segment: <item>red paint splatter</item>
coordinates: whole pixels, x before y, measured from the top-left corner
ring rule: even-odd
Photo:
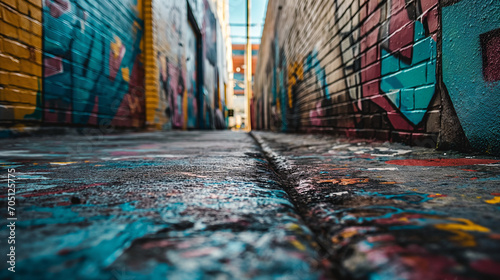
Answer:
[[[491,193],[492,196],[500,196],[500,193]]]
[[[461,169],[462,171],[473,172],[479,172],[477,170],[467,169]]]
[[[474,177],[469,180],[475,180],[480,179],[478,177]]]
[[[500,162],[500,160],[476,159],[456,158],[458,159],[441,159],[424,159],[418,160],[414,159],[398,160],[393,160],[385,162],[388,164],[406,166],[465,166],[470,165],[487,164],[491,164]]]

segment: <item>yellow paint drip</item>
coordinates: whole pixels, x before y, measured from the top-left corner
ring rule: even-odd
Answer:
[[[49,164],[56,165],[69,165],[77,163],[78,162],[52,162]]]
[[[486,203],[491,204],[496,204],[500,203],[500,196],[497,196],[492,199],[490,200],[485,200]]]
[[[306,248],[303,244],[296,240],[292,240],[291,243],[291,244],[299,250],[301,251],[305,251],[306,249]]]
[[[449,239],[459,244],[464,247],[473,247],[477,245],[473,235],[466,232],[478,232],[489,233],[491,230],[485,227],[478,225],[467,219],[459,218],[449,218],[448,220],[459,222],[462,223],[455,223],[439,224],[435,225],[435,228],[456,234]]]

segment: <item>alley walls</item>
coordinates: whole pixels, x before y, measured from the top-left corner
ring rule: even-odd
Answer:
[[[218,86],[227,82],[224,54],[217,61],[217,52],[224,53],[224,43],[216,43],[224,38],[216,36],[220,25],[211,1],[189,1],[129,0],[120,1],[74,0],[11,0],[0,3],[0,60],[0,122],[7,128],[45,125],[82,126],[112,126],[116,127],[169,129],[174,128],[215,128],[215,117],[224,103],[223,94]],[[201,64],[207,57],[212,68]],[[188,11],[196,16],[190,21]],[[201,117],[199,106],[205,111]]]
[[[464,132],[472,146],[483,151],[499,153],[500,149],[498,102],[499,83],[496,74],[498,66],[499,1],[476,1],[472,0],[454,1],[422,0],[413,1],[397,0],[291,1],[270,1],[268,8],[254,86],[257,123],[257,128],[287,131],[328,132],[351,136],[389,140],[432,147],[445,143],[441,135],[444,119],[459,120],[463,127],[445,141],[461,141]],[[453,110],[443,111],[443,97],[451,97]]]

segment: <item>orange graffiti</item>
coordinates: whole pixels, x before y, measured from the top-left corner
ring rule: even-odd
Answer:
[[[430,195],[429,196],[429,197],[434,198],[447,197],[447,195],[439,194],[432,194]]]

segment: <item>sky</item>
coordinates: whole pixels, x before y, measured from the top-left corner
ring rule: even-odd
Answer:
[[[246,44],[246,28],[244,25],[246,22],[246,0],[229,0],[229,12],[230,32],[232,39],[233,44]],[[266,14],[268,0],[251,0],[251,9],[250,14],[251,16],[250,23],[257,25],[251,27],[250,34],[251,37],[259,37],[256,39],[252,39],[251,42],[254,43],[260,43],[260,39],[264,25],[265,18]],[[235,26],[234,24],[242,25],[240,26]]]

